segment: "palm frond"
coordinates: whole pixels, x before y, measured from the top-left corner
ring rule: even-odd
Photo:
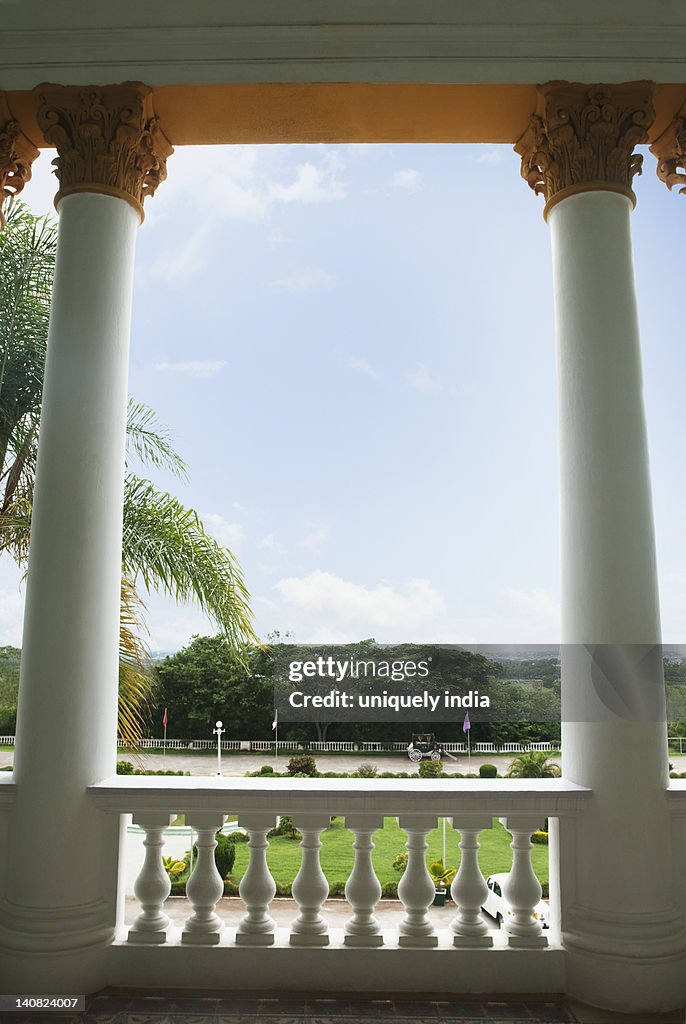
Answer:
[[[207,534],[197,513],[183,506],[176,498],[158,489],[150,482],[128,473],[125,484],[123,551],[123,572],[136,583],[140,579],[147,590],[160,589],[181,602],[194,601],[213,619],[237,650],[246,644],[259,642],[253,630],[248,591],[244,583],[241,570],[232,553]]]
[[[176,476],[184,480],[188,479],[188,465],[174,449],[169,431],[162,425],[155,412],[144,403],[136,402],[130,396],[127,414],[127,452],[132,451],[142,463],[160,468],[166,468]]]
[[[150,658],[146,643],[141,637],[148,634],[145,622],[145,606],[131,580],[123,575],[121,585],[119,655],[118,730],[120,744],[134,751],[150,724],[151,703],[154,693],[154,680],[150,672]]]

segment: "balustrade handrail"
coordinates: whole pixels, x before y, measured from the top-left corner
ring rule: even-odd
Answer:
[[[134,810],[157,810],[181,813],[191,810],[239,813],[253,811],[263,811],[286,815],[308,812],[335,814],[365,813],[392,816],[408,813],[449,815],[468,812],[498,815],[526,812],[555,817],[575,814],[582,810],[592,791],[563,779],[460,780],[438,779],[397,780],[375,779],[217,778],[201,777],[116,776],[89,787],[88,793],[100,808],[112,812],[128,813]]]

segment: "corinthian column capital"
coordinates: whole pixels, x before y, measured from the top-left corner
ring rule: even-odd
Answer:
[[[5,225],[2,210],[5,200],[20,192],[31,177],[31,164],[38,155],[38,150],[22,132],[18,123],[12,116],[6,101],[4,94],[0,94],[0,229]]]
[[[635,206],[636,198],[631,186],[634,176],[641,173],[642,156],[634,153],[635,146],[647,142],[649,129],[655,117],[652,101],[653,83],[643,81],[611,85],[592,85],[555,81],[539,86],[537,109],[530,119],[529,126],[513,148],[522,158],[521,173],[535,193],[544,195],[546,202],[544,213],[546,217],[553,205],[570,195],[585,191],[614,191],[629,197]]]
[[[667,128],[651,146],[650,150],[657,159],[657,175],[667,186],[671,191],[675,185],[680,185],[679,194],[686,194],[686,111],[682,110],[671,122]],[[682,168],[681,173],[677,168]]]
[[[143,202],[166,177],[166,159],[173,151],[154,114],[151,88],[139,83],[127,82],[118,85],[75,87],[45,84],[37,87],[38,101],[37,120],[47,142],[56,147],[58,155],[53,162],[60,187],[54,202],[56,206],[64,196],[79,192],[97,192],[123,199],[132,205],[143,220]]]

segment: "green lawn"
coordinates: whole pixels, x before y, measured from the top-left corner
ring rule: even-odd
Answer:
[[[321,865],[329,882],[346,882],[353,866],[354,853],[352,849],[353,833],[344,827],[343,818],[337,818],[329,829],[322,833]],[[400,880],[400,875],[392,867],[393,859],[405,849],[406,835],[398,826],[395,818],[386,818],[384,826],[374,837],[375,848],[373,858],[375,869],[381,884]],[[484,876],[510,870],[512,859],[510,845],[511,837],[498,821],[494,820],[493,828],[481,832],[479,860]],[[283,884],[292,883],[297,873],[300,862],[300,848],[297,842],[281,837],[274,837],[270,842],[267,858],[270,869],[276,881]],[[548,881],[548,846],[534,845],[532,853],[532,861],[534,870],[542,885]],[[427,864],[442,859],[442,832],[439,819],[439,828],[431,832],[428,838]],[[447,831],[447,863],[458,868],[460,861],[459,836],[448,824]],[[235,865],[231,873],[238,881],[247,869],[248,851],[246,844],[237,844]]]

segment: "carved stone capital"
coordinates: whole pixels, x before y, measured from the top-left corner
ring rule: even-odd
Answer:
[[[56,147],[58,155],[53,162],[60,187],[54,202],[56,206],[64,196],[79,192],[97,192],[124,199],[132,205],[143,220],[143,202],[166,177],[166,160],[173,150],[154,115],[151,89],[139,83],[126,82],[118,85],[78,87],[43,85],[37,87],[38,101],[37,120],[47,142]]]
[[[22,132],[18,123],[11,115],[4,95],[0,94],[0,229],[5,225],[2,210],[5,200],[19,193],[30,178],[32,162],[38,155],[38,150]]]
[[[650,146],[650,150],[657,159],[657,175],[667,186],[671,191],[675,185],[680,185],[679,194],[686,194],[686,113],[680,113],[654,143]],[[682,168],[681,173],[677,168]]]
[[[634,153],[635,146],[647,142],[649,129],[655,117],[652,101],[653,83],[643,81],[613,85],[592,85],[555,81],[539,87],[537,109],[530,119],[529,126],[513,148],[522,158],[521,173],[535,193],[544,195],[546,202],[544,213],[546,217],[553,205],[570,195],[585,191],[610,190],[628,196],[635,205],[636,198],[631,186],[634,176],[641,173],[643,156]]]

